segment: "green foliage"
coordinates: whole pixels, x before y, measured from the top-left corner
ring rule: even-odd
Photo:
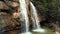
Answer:
[[[47,16],[49,19],[54,18],[59,21],[60,21],[60,0],[31,0],[39,11],[41,15],[45,17],[46,18]],[[48,16],[48,15],[49,15],[50,16]]]

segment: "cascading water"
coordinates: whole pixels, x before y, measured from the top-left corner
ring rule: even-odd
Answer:
[[[33,26],[35,26],[33,27],[37,29],[33,30],[35,32],[45,32],[45,29],[42,29],[40,26],[39,22],[40,22],[37,15],[36,9],[33,4],[34,3],[30,2],[31,12],[32,15],[31,16],[33,17],[34,21]]]
[[[22,19],[25,19],[23,20],[26,26],[26,31],[23,33],[20,34],[29,34],[27,33],[31,34],[29,31],[29,22],[28,15],[27,11],[26,0],[19,0],[20,4],[21,11],[22,17]]]
[[[39,21],[39,19],[38,19],[36,10],[33,4],[32,3],[31,1],[30,4],[32,9],[31,10],[32,17],[33,17],[35,21],[33,21],[37,24],[35,25],[34,23],[34,27],[37,26],[35,27],[40,28]]]

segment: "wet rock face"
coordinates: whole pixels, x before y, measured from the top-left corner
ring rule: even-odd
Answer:
[[[7,0],[5,1],[10,1],[19,2],[19,0]]]
[[[15,7],[19,6],[19,5],[18,1],[10,0],[4,0],[7,5],[14,8]]]
[[[3,21],[1,22],[3,25],[2,25],[4,31],[8,31],[9,32],[9,30],[13,30],[13,29],[16,30],[16,29],[20,29],[20,25],[21,25],[21,20],[18,19],[19,16],[20,16],[20,7],[19,7],[19,0],[5,0],[5,2],[2,1],[0,1],[1,4],[0,4],[0,11],[2,9],[2,10],[8,10],[8,12],[10,11],[12,14],[10,15],[10,13],[7,13],[7,11],[5,11],[5,12],[1,11],[0,13],[3,12],[3,15],[0,15],[0,19]],[[7,9],[12,9],[13,11],[11,11]],[[28,1],[26,3],[27,3],[27,6],[29,4]],[[7,14],[4,14],[4,13],[7,13]],[[7,7],[7,8],[6,8]],[[13,9],[12,8],[13,8]],[[8,15],[9,14],[9,15]]]
[[[9,9],[9,8],[4,2],[0,1],[0,9]]]
[[[4,10],[9,10],[7,11],[4,12],[9,12],[10,10],[10,12],[12,15],[12,17],[17,18],[20,14],[20,9],[19,4],[19,0],[0,0],[0,11],[1,9]],[[3,12],[3,11],[2,10],[2,12]]]
[[[19,6],[20,2],[19,4],[19,0],[0,0],[0,9],[2,5],[3,8],[9,7],[12,8]],[[27,6],[29,5],[29,0],[26,0]]]
[[[18,18],[20,15],[20,8],[18,6],[17,10],[16,8],[12,14],[13,19],[14,18]]]
[[[0,26],[3,28],[0,30],[5,31],[16,29],[19,29],[20,25],[20,22],[18,18],[14,19],[16,18],[10,18],[12,17],[8,14],[3,12],[0,12]],[[2,24],[2,25],[1,26],[1,24]]]
[[[19,6],[19,1],[17,0],[0,0],[0,9],[6,9],[13,8]]]

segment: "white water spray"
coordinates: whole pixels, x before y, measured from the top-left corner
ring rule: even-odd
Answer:
[[[29,22],[28,15],[27,11],[26,0],[19,0],[20,4],[21,11],[22,17],[24,20],[23,21],[25,22],[26,28],[26,32],[20,34],[29,34],[27,33],[31,34],[29,31]]]
[[[32,16],[35,21],[33,24],[35,26],[33,27],[37,29],[33,30],[35,32],[45,32],[45,30],[41,28],[39,22],[40,22],[38,18],[38,17],[35,6],[34,6],[32,2],[30,2],[31,12]]]

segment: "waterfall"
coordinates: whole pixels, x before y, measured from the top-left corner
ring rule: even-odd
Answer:
[[[30,34],[29,29],[29,22],[28,15],[27,10],[28,12],[26,4],[26,0],[19,0],[20,4],[21,11],[22,17],[23,20],[26,26],[24,27],[26,27],[26,31],[23,33],[21,34],[28,34],[29,33]]]
[[[25,19],[26,28],[26,32],[30,30],[29,29],[28,23],[29,23],[27,11],[26,6],[25,0],[21,0],[19,1],[20,3],[21,13],[23,17],[24,21]]]
[[[40,22],[38,18],[38,16],[36,10],[36,9],[32,3],[33,2],[30,2],[31,8],[31,13],[33,18],[34,18],[36,25],[37,28],[40,28],[39,22]],[[35,23],[34,26],[35,28]]]
[[[29,32],[29,22],[28,15],[28,11],[27,7],[26,0],[19,0],[20,4],[20,9],[21,7],[20,11],[21,9],[21,16],[23,20],[22,20],[25,24],[26,29],[25,27],[26,31],[23,33],[20,34],[24,34],[29,34],[27,33],[31,34],[31,32]],[[37,14],[35,6],[30,2],[31,7],[30,5],[31,9],[31,17],[32,15],[34,22],[33,20],[34,24],[33,22],[34,28],[35,26],[37,30],[33,30],[36,31],[45,31],[43,29],[39,29],[41,28],[39,24],[39,20]]]
[[[30,2],[31,12],[31,16],[32,16],[34,20],[33,23],[34,21],[33,25],[35,29],[36,28],[35,30],[32,31],[39,32],[44,32],[45,30],[41,28],[39,22],[40,22],[38,17],[36,9],[32,2]]]

